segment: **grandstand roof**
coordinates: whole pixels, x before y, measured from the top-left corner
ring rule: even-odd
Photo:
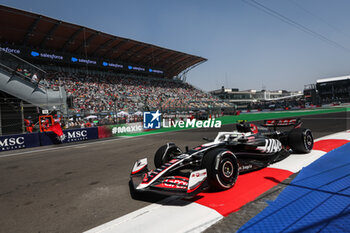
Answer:
[[[170,77],[177,75],[182,71],[194,65],[207,60],[207,59],[200,57],[133,40],[116,36],[88,28],[78,25],[65,22],[38,14],[33,13],[0,5],[0,43],[8,43],[19,46],[25,46],[33,48],[37,48],[83,55],[90,57],[98,57],[142,66],[149,66],[160,69],[164,71],[165,76]]]
[[[349,80],[350,78],[350,76],[342,76],[338,77],[335,77],[320,79],[316,81],[317,83],[332,82],[338,81]]]

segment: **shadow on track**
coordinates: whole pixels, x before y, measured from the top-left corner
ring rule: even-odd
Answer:
[[[132,199],[146,202],[155,203],[160,201],[164,199],[169,196],[148,192],[139,192],[135,191],[135,190],[131,181],[129,181],[129,187],[130,195]]]

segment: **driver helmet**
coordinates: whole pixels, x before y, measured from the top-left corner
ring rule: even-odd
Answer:
[[[255,124],[243,122],[244,123],[240,123],[236,125],[237,130],[238,132],[242,132],[245,133],[250,132],[254,134],[258,133],[258,129],[256,125]]]

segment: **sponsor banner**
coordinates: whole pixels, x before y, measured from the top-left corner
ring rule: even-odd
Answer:
[[[38,133],[31,133],[29,134],[22,134],[5,136],[1,136],[0,139],[0,151],[16,150],[17,149],[27,148],[40,146]]]
[[[21,50],[16,48],[2,47],[0,47],[0,51],[4,51],[5,52],[19,55],[21,52]]]
[[[109,127],[105,126],[98,126],[98,138],[107,138],[112,137],[112,131]]]
[[[70,59],[72,63],[80,63],[92,65],[97,65],[97,61],[96,60],[92,60],[84,58],[71,57],[71,59]]]
[[[173,114],[163,113],[162,115],[163,119],[191,119],[193,117],[192,114]]]
[[[100,126],[98,132],[99,130],[99,138],[103,138],[113,136],[126,136],[130,134],[139,133],[144,131],[143,126],[144,125],[140,122],[136,123],[130,123],[126,124],[114,125]]]
[[[191,115],[187,115],[183,114],[175,115],[161,114],[158,109],[157,111],[144,112],[143,123],[143,128],[146,130],[158,129],[163,128],[221,128],[221,121],[210,117],[205,120],[197,119]],[[175,120],[170,117],[175,116],[181,120]]]
[[[14,54],[22,58],[29,59],[41,60],[51,62],[59,62],[59,63],[63,62],[67,64],[75,64],[92,66],[104,68],[121,70],[128,71],[147,73],[151,73],[154,75],[160,76],[164,74],[164,70],[157,69],[154,67],[145,67],[135,66],[131,64],[120,63],[116,61],[111,60],[99,59],[95,57],[80,57],[73,54],[62,53],[58,51],[50,51],[39,49],[34,49],[26,47],[20,46],[19,47],[13,46],[8,47],[6,46],[0,46],[0,52],[2,51]]]
[[[203,120],[191,119],[176,121],[174,121],[170,119],[167,120],[163,119],[162,126],[164,128],[172,128],[170,127],[179,128],[221,128],[222,123],[221,122],[220,120],[216,120],[213,118],[214,119]]]
[[[62,60],[65,58],[62,55],[58,54],[42,52],[34,51],[34,50],[30,52],[30,55],[33,57],[38,58],[42,58],[52,60]]]
[[[58,134],[56,134],[52,132],[48,132],[40,133],[40,143],[42,146],[47,145],[75,142],[87,140],[98,139],[98,129],[97,127],[93,127],[91,128],[82,128],[66,130],[63,130],[63,134],[65,135],[64,140],[61,141],[57,135]]]
[[[158,109],[157,111],[145,112],[144,111],[143,124],[143,128],[146,129],[160,129],[161,127],[161,118],[160,118],[162,114],[161,114]]]
[[[121,136],[130,134],[143,132],[143,128],[142,123],[138,122],[139,123],[133,123],[118,125],[114,125],[110,126],[111,130],[113,136]]]

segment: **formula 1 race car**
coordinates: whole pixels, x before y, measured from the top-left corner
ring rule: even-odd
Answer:
[[[157,150],[154,157],[154,162],[156,169],[149,171],[147,167],[147,158],[136,161],[131,173],[131,182],[135,191],[150,191],[170,195],[178,195],[187,197],[191,197],[209,187],[215,190],[224,190],[233,187],[239,174],[249,172],[266,167],[271,164],[282,160],[293,153],[308,153],[312,150],[314,142],[312,133],[310,129],[304,129],[300,128],[302,122],[298,119],[284,119],[280,120],[266,120],[263,125],[259,126],[243,122],[236,125],[237,130],[230,132],[219,132],[214,140],[204,139],[210,142],[189,150],[186,146],[185,153],[173,143],[168,143]],[[283,132],[276,130],[282,126],[293,126],[291,130]]]

